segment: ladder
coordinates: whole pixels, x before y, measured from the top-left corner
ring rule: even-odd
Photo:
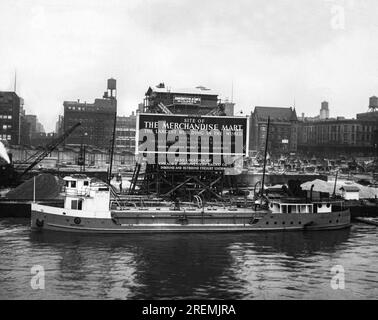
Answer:
[[[131,181],[130,187],[129,190],[129,194],[134,194],[135,190],[135,188],[138,184],[138,182],[143,182],[145,175],[147,165],[146,161],[143,161],[139,163],[136,163]]]

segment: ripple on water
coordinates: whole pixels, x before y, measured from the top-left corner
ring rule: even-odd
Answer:
[[[324,232],[289,232],[242,234],[187,234],[107,236],[77,235],[62,233],[31,233],[28,219],[0,220],[0,298],[11,299],[101,299],[165,299],[169,298],[204,299],[330,299],[361,298],[374,299],[378,296],[377,288],[378,275],[376,266],[378,261],[376,228],[358,224],[347,230]],[[34,265],[42,265],[45,270],[45,290],[33,291],[30,286],[31,275],[30,268]],[[331,268],[335,265],[342,265],[345,270],[345,290],[333,290],[330,285],[332,275]]]

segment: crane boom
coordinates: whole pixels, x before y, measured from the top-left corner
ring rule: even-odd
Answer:
[[[63,134],[56,138],[44,148],[44,150],[39,151],[31,156],[27,161],[28,162],[32,161],[30,165],[21,173],[20,177],[21,177],[29,171],[41,161],[50,153],[58,147],[77,127],[81,125],[80,121],[73,126],[63,133]]]

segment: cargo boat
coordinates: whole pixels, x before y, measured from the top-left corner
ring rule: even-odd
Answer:
[[[141,233],[164,232],[241,232],[264,231],[299,230],[329,230],[345,228],[350,226],[350,211],[332,202],[315,202],[286,200],[270,201],[265,209],[258,209],[258,205],[251,207],[237,208],[229,206],[202,205],[202,203],[181,205],[177,202],[170,205],[139,206],[135,203],[125,203],[117,199],[111,200],[112,191],[109,186],[81,175],[64,177],[65,183],[64,195],[65,201],[63,208],[32,203],[31,222],[31,229],[37,231],[48,230],[89,233]]]

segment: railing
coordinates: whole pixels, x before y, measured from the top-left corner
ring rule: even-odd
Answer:
[[[84,196],[88,197],[90,193],[90,189],[89,187],[87,188],[79,189],[75,189],[64,187],[63,190],[64,193],[69,196]]]

